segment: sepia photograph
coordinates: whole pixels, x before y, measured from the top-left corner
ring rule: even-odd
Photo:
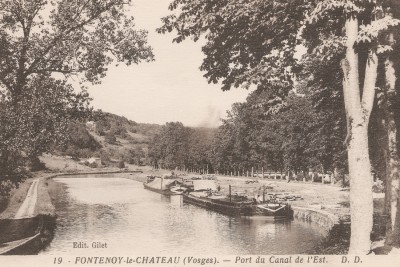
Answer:
[[[400,130],[400,99],[397,94],[400,85],[400,0],[0,0],[0,266],[235,266],[239,267],[270,266],[400,266]]]

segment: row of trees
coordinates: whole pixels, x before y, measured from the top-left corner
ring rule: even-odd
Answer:
[[[153,138],[149,146],[149,155],[152,166],[173,169],[178,168],[182,169],[226,173],[241,173],[251,170],[283,172],[290,171],[296,174],[300,172],[318,171],[323,173],[336,170],[343,172],[347,171],[347,162],[344,141],[346,134],[346,123],[345,114],[340,112],[340,105],[331,105],[321,113],[312,100],[315,95],[309,93],[299,94],[292,92],[287,96],[285,103],[279,110],[273,113],[268,113],[269,108],[264,105],[259,105],[260,101],[266,98],[265,91],[256,90],[250,94],[245,103],[235,103],[218,129],[196,128],[189,128],[178,122],[171,122],[162,127],[161,132]]]
[[[177,35],[174,41],[180,42],[191,36],[196,41],[203,37],[206,42],[202,49],[205,56],[201,68],[209,82],[221,82],[223,91],[235,86],[249,87],[253,84],[257,89],[269,91],[269,97],[264,99],[264,104],[274,103],[271,112],[281,107],[284,103],[289,91],[293,89],[295,78],[301,81],[306,80],[310,89],[318,89],[317,94],[335,96],[338,92],[335,86],[340,86],[344,106],[340,114],[345,114],[347,135],[345,139],[350,180],[351,230],[350,253],[368,253],[371,248],[370,238],[373,216],[371,162],[370,121],[377,109],[382,110],[383,125],[385,141],[382,145],[385,150],[387,212],[390,218],[387,230],[387,244],[400,247],[400,231],[399,186],[396,111],[396,93],[398,89],[397,77],[399,54],[398,36],[400,20],[400,3],[395,0],[279,0],[267,1],[261,0],[245,1],[223,0],[174,0],[169,8],[177,12],[163,18],[163,25],[158,31],[162,33],[175,31]],[[296,59],[299,43],[306,48],[302,62]],[[301,73],[308,70],[309,76],[302,79]],[[325,110],[325,106],[316,101],[316,105]],[[333,114],[325,113],[327,119]]]
[[[84,88],[85,83],[99,83],[106,74],[108,68],[114,61],[129,64],[152,60],[153,56],[151,48],[146,43],[147,35],[145,31],[135,29],[133,18],[127,15],[127,9],[131,1],[121,0],[79,0],[75,1],[61,0],[54,1],[40,0],[1,0],[0,5],[0,186],[10,181],[17,184],[27,173],[26,163],[30,161],[33,168],[38,165],[38,156],[56,146],[64,144],[69,138],[68,130],[72,121],[81,119],[88,115],[89,97]],[[83,88],[73,88],[70,77],[77,77]]]
[[[308,173],[310,171],[327,172],[342,171],[346,169],[345,147],[343,143],[345,133],[345,117],[337,116],[338,121],[328,121],[314,108],[311,96],[292,93],[287,97],[285,105],[278,112],[271,114],[266,114],[265,107],[257,107],[257,102],[262,98],[262,92],[256,91],[251,94],[246,103],[234,104],[231,112],[228,113],[228,117],[219,128],[212,145],[209,154],[214,168],[222,172],[236,170],[248,170],[254,167],[260,170],[276,171],[280,172],[287,171]]]

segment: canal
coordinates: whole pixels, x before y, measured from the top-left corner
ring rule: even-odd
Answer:
[[[145,254],[149,255],[162,254],[218,255],[249,254],[302,254],[314,250],[324,239],[324,232],[312,224],[296,220],[272,222],[264,219],[246,218],[234,218],[187,204],[182,203],[181,196],[165,196],[143,189],[142,183],[132,180],[121,178],[54,178],[57,195],[54,203],[57,213],[57,224],[53,241],[41,254],[58,255],[65,253],[78,255],[83,254]]]

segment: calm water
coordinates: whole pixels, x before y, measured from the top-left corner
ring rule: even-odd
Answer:
[[[122,178],[57,178],[58,197],[55,204],[58,215],[54,239],[48,248],[44,250],[41,254],[53,254],[70,253],[77,254],[100,253],[161,254],[190,254],[195,255],[204,254],[215,255],[224,254],[228,255],[239,254],[297,254],[306,253],[311,250],[323,240],[323,233],[318,228],[306,223],[296,221],[272,222],[259,219],[233,218],[187,204],[183,204],[180,196],[167,197],[144,189],[142,183]],[[73,242],[80,242],[87,243],[90,248],[73,248]],[[93,242],[107,243],[107,248],[91,248]]]

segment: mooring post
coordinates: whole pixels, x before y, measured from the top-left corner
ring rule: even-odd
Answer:
[[[263,203],[265,203],[265,187],[263,187]]]

